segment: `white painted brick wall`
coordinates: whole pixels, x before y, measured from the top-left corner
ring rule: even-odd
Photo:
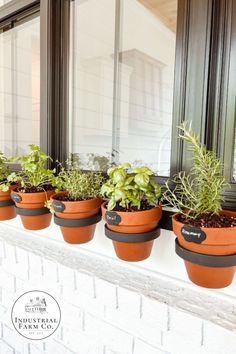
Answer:
[[[236,332],[228,330],[191,314],[125,288],[94,276],[93,274],[87,274],[34,254],[34,253],[13,246],[5,241],[0,241],[0,354],[191,354],[236,354]],[[40,342],[32,342],[28,341],[15,332],[10,322],[9,312],[16,297],[26,291],[35,289],[36,285],[38,289],[51,292],[56,298],[60,305],[62,312],[62,320],[60,328],[52,337]]]

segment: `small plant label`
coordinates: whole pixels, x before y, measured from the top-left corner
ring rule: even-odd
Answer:
[[[22,200],[21,196],[15,193],[12,193],[11,195],[11,199],[16,203],[20,203]]]
[[[112,211],[107,211],[106,214],[106,220],[108,224],[114,225],[118,225],[121,221],[121,219],[120,214],[119,216],[116,212]]]
[[[58,200],[53,200],[53,201],[52,205],[55,212],[63,212],[65,210],[65,206],[64,203]]]
[[[184,238],[187,242],[192,242],[200,244],[201,243],[206,239],[206,235],[204,231],[202,229],[195,227],[185,225],[185,226],[182,227],[181,232]]]

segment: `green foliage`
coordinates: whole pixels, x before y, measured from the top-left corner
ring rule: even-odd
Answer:
[[[5,155],[1,152],[0,153],[0,191],[7,192],[9,189],[10,182],[9,184],[7,180],[9,173],[9,166],[6,164],[9,162]]]
[[[145,201],[151,206],[157,206],[161,195],[161,189],[159,185],[154,181],[150,178],[154,173],[147,167],[142,167],[133,169],[129,175],[127,171],[131,169],[131,165],[129,163],[125,163],[119,166],[115,166],[108,169],[108,173],[109,179],[103,185],[101,190],[101,194],[109,199],[109,202],[106,209],[110,210],[114,209],[117,204],[124,208],[128,209],[131,207],[135,207],[140,211],[142,202]]]
[[[186,122],[179,127],[181,131],[180,138],[187,142],[188,146],[188,149],[192,154],[193,165],[189,173],[181,172],[174,176],[173,182],[176,184],[174,190],[170,190],[169,182],[166,183],[166,190],[163,196],[163,200],[167,202],[169,206],[173,206],[175,208],[181,213],[190,218],[195,218],[204,213],[217,213],[220,211],[223,200],[222,193],[227,185],[222,174],[222,166],[220,161],[214,152],[207,150],[205,146],[201,144],[199,138],[191,128],[191,124]]]
[[[29,148],[30,151],[29,154],[15,157],[14,161],[21,161],[21,171],[10,174],[8,180],[16,181],[14,180],[18,179],[20,181],[22,189],[25,190],[29,188],[36,187],[38,191],[44,190],[44,186],[49,185],[54,185],[55,175],[54,177],[55,170],[45,168],[47,162],[52,159],[44,153],[38,146],[31,144],[30,143]]]
[[[67,161],[67,169],[61,166],[61,171],[55,180],[55,184],[58,190],[62,190],[68,192],[68,197],[69,195],[70,200],[85,200],[100,197],[100,192],[102,184],[104,181],[102,174],[98,172],[85,172],[81,171],[76,162]]]

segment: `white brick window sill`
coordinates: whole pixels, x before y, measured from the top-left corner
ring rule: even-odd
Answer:
[[[17,219],[0,223],[0,240],[3,246],[0,250],[0,258],[5,256],[4,244],[9,244],[15,248],[22,249],[40,256],[46,260],[56,262],[62,265],[99,278],[157,300],[173,307],[187,312],[231,330],[236,330],[236,278],[229,288],[217,290],[211,290],[198,287],[191,283],[188,279],[183,261],[176,256],[174,249],[174,242],[175,238],[172,232],[162,230],[161,235],[155,242],[151,257],[147,260],[137,263],[127,263],[116,258],[111,241],[104,236],[103,222],[98,224],[94,240],[84,245],[71,245],[64,242],[59,228],[52,222],[49,228],[37,232],[24,230],[18,216]],[[21,262],[20,257],[17,261],[20,269]],[[18,257],[16,252],[12,257]]]

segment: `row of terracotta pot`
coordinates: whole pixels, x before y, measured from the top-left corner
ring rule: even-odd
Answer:
[[[112,240],[117,256],[121,259],[128,261],[140,261],[149,257],[151,252],[154,240],[160,235],[158,224],[162,214],[161,206],[144,211],[128,212],[107,211],[106,206],[100,198],[77,202],[59,201],[66,193],[62,192],[57,194],[53,191],[36,193],[19,193],[13,187],[7,192],[0,192],[0,220],[7,220],[15,217],[16,213],[20,215],[24,228],[31,230],[39,230],[49,226],[52,217],[49,211],[45,206],[45,201],[50,198],[55,212],[54,219],[55,223],[60,226],[65,241],[74,244],[79,244],[87,242],[93,238],[97,222],[101,220],[101,209],[103,217],[106,222],[105,229],[106,236]],[[226,228],[196,228],[185,225],[177,221],[177,215],[173,215],[173,230],[177,237],[176,244],[176,252],[185,262],[189,277],[195,284],[210,288],[220,288],[228,286],[232,282],[236,268],[236,227]],[[235,212],[224,211],[223,213],[235,217]]]
[[[210,288],[222,288],[226,287],[232,283],[236,269],[236,227],[218,228],[198,228],[186,225],[178,221],[178,214],[174,214],[172,218],[173,231],[176,236],[176,252],[178,256],[184,260],[188,275],[191,281],[200,286]],[[108,237],[112,239],[118,257],[124,260],[131,261],[139,261],[148,258],[151,252],[153,242],[159,235],[158,223],[161,217],[161,207],[152,209],[144,212],[143,211],[132,213],[110,212],[108,212],[103,203],[102,210],[103,216],[107,223],[105,228],[105,232]],[[228,215],[232,217],[236,217],[236,213],[229,211],[222,211],[222,214]],[[114,225],[114,221],[118,217],[118,223]],[[126,243],[133,241],[138,243]]]
[[[153,246],[154,239],[158,237],[160,232],[158,227],[158,223],[162,214],[162,207],[160,206],[144,211],[130,212],[123,212],[107,211],[106,204],[99,198],[82,201],[61,201],[66,194],[65,192],[55,193],[54,191],[33,193],[18,192],[16,188],[8,192],[4,192],[4,198],[15,202],[16,209],[13,204],[0,209],[4,220],[14,218],[17,212],[20,217],[25,228],[29,230],[38,230],[46,228],[50,225],[52,215],[44,205],[47,200],[51,199],[54,212],[54,221],[60,228],[65,241],[72,244],[80,244],[88,242],[93,238],[97,222],[101,221],[101,211],[106,224],[105,233],[108,238],[112,239],[115,250],[119,258],[128,261],[140,261],[149,257]]]

